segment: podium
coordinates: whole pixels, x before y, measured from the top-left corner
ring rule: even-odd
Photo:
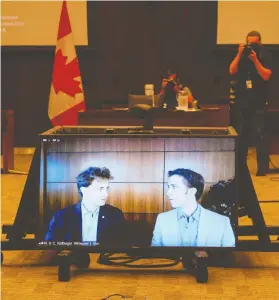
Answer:
[[[181,127],[228,127],[230,124],[230,112],[228,104],[222,104],[218,105],[201,105],[201,109],[190,109],[187,111],[171,110],[155,108],[153,114],[154,120],[153,125],[158,127],[169,126],[178,128]],[[113,109],[95,110],[89,110],[85,112],[79,112],[78,121],[78,125],[83,126],[135,126],[143,126],[143,119],[135,118],[128,108],[111,108]]]

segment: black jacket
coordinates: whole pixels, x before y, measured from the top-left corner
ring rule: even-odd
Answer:
[[[49,224],[47,233],[45,235],[44,240],[49,241],[73,241],[82,242],[82,223],[81,202],[78,202],[77,204],[70,206],[56,212],[52,218]],[[107,204],[100,207],[97,230],[97,242],[104,241],[106,240],[106,232],[109,232],[113,228],[115,229],[117,226],[123,224],[125,219],[122,210]]]

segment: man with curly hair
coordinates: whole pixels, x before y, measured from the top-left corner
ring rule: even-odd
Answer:
[[[98,242],[106,238],[104,235],[110,229],[122,224],[125,219],[122,211],[121,210],[106,203],[108,197],[109,181],[113,179],[110,173],[110,170],[106,168],[89,167],[77,176],[77,185],[78,191],[82,199],[77,203],[56,212],[49,223],[48,230],[45,236],[45,240],[50,241],[67,241]]]

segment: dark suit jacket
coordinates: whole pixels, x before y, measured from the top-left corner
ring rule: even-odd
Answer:
[[[49,241],[82,241],[82,223],[81,202],[78,202],[77,204],[70,206],[56,212],[49,223],[48,230],[45,236],[44,240]],[[107,204],[100,207],[97,230],[97,241],[99,241],[106,238],[105,233],[111,229],[109,228],[114,228],[123,223],[125,219],[122,210]]]

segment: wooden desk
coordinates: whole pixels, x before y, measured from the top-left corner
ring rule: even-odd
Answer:
[[[228,127],[230,122],[229,113],[229,105],[225,104],[220,105],[201,105],[202,110],[192,111],[170,111],[162,109],[154,109],[154,126],[192,127]],[[110,126],[143,126],[144,120],[142,119],[136,118],[127,110],[119,110],[107,109],[105,110],[95,110],[79,113],[78,125]]]

